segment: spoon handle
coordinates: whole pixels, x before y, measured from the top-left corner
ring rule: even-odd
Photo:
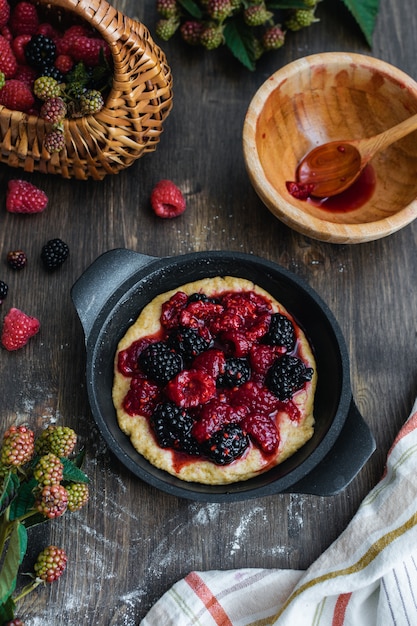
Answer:
[[[356,147],[358,148],[362,155],[363,160],[368,161],[377,152],[383,150],[395,142],[417,129],[417,113],[402,122],[387,130],[370,138],[358,140],[356,143]]]

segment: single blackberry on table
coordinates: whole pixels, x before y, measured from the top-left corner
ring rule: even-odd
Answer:
[[[209,348],[212,342],[203,337],[198,330],[188,327],[180,327],[170,335],[168,342],[169,346],[181,355],[186,360],[191,360]]]
[[[139,365],[148,376],[154,381],[162,385],[166,384],[180,372],[183,368],[183,360],[181,356],[173,350],[169,345],[164,342],[157,342],[148,346],[139,356]]]
[[[42,248],[41,253],[41,259],[45,268],[48,270],[54,270],[60,267],[69,256],[69,249],[68,245],[59,238],[49,240]]]
[[[205,452],[210,460],[219,465],[224,465],[229,464],[244,454],[249,445],[249,438],[238,424],[230,423],[214,433],[207,441],[204,446]]]
[[[0,280],[0,304],[2,304],[2,303],[7,296],[8,292],[8,286],[4,281]]]
[[[244,358],[231,357],[226,359],[224,373],[220,375],[217,381],[217,387],[237,387],[243,384],[249,380],[251,375],[251,369],[248,360]]]
[[[37,34],[32,36],[32,37],[25,47],[25,54],[26,60],[29,65],[38,69],[43,69],[45,65],[52,66],[56,56],[56,45],[52,39],[41,34]]]
[[[27,261],[27,257],[25,253],[21,250],[13,251],[8,252],[6,259],[9,266],[13,269],[19,270],[25,268]]]
[[[313,369],[306,367],[302,360],[294,356],[284,355],[276,360],[268,371],[265,381],[267,387],[279,400],[284,401],[290,399],[296,391],[300,390],[306,382],[311,380],[313,373]]]
[[[194,420],[185,409],[180,408],[173,403],[168,402],[158,405],[151,418],[150,423],[157,439],[159,445],[163,448],[172,448],[178,451],[182,451],[196,456],[200,453],[198,445],[191,433]]]
[[[271,317],[269,329],[263,339],[263,343],[274,346],[281,346],[286,348],[288,352],[293,351],[296,343],[296,337],[294,327],[290,319],[280,313],[274,313]]]

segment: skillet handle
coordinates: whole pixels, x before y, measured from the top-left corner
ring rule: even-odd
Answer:
[[[289,488],[286,492],[327,496],[334,495],[340,492],[354,479],[373,453],[376,447],[375,439],[352,398],[345,424],[333,448],[314,470],[304,478]]]
[[[112,295],[133,274],[156,260],[156,257],[147,256],[129,249],[117,248],[104,253],[93,262],[73,285],[71,289],[71,297],[83,327],[86,344],[93,325],[100,311]]]

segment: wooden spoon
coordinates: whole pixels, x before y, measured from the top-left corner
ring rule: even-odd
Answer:
[[[417,129],[417,114],[416,114],[388,130],[369,138],[347,141],[334,141],[326,143],[312,150],[302,159],[297,168],[296,177],[299,184],[309,189],[309,194],[321,198],[333,196],[342,192],[352,185],[375,154],[391,145],[391,144]]]

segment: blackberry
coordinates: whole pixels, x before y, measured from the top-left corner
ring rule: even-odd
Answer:
[[[280,313],[274,313],[271,317],[269,329],[264,337],[263,342],[269,345],[276,346],[281,346],[286,348],[288,352],[292,352],[294,350],[296,342],[296,337],[294,327],[290,319]]]
[[[41,254],[41,259],[45,268],[48,270],[54,270],[60,267],[68,257],[69,253],[69,249],[68,245],[59,238],[54,239],[50,240],[42,247]]]
[[[8,252],[7,257],[7,262],[9,266],[13,269],[19,270],[25,268],[27,261],[27,257],[25,253],[21,250],[13,251]]]
[[[178,451],[182,451],[194,455],[199,455],[199,448],[197,442],[192,436],[191,431],[194,421],[187,411],[177,406],[173,403],[168,402],[158,405],[151,418],[150,422],[160,447],[165,448],[172,448]]]
[[[45,65],[52,66],[56,56],[56,45],[52,39],[42,34],[35,34],[25,46],[25,55],[27,63],[31,66],[41,70],[44,69]]]
[[[313,373],[313,369],[306,367],[302,360],[294,356],[284,355],[276,360],[267,373],[265,381],[267,387],[279,400],[284,401],[290,399],[296,391],[300,390],[307,381],[311,380]]]
[[[211,344],[211,341],[206,339],[200,334],[198,330],[188,327],[180,327],[170,335],[168,342],[169,346],[182,356],[186,360],[191,360],[209,348]]]
[[[36,577],[48,583],[51,583],[57,580],[63,573],[65,569],[67,561],[67,556],[64,550],[52,545],[44,549],[38,556],[34,568]]]
[[[163,342],[157,342],[148,346],[139,356],[139,365],[150,378],[158,384],[165,385],[183,369],[183,360],[181,355],[172,350],[170,346]]]
[[[188,303],[199,302],[207,302],[216,304],[219,302],[217,298],[207,296],[206,294],[196,292],[188,296],[188,300],[187,301]]]
[[[244,358],[231,357],[226,359],[224,373],[220,375],[217,381],[217,387],[237,387],[243,384],[249,380],[251,375],[251,369],[248,360]]]
[[[205,445],[205,450],[206,454],[210,460],[219,465],[224,465],[229,464],[244,454],[249,445],[249,438],[238,424],[230,423],[214,433],[207,441]]]
[[[8,286],[4,281],[0,280],[0,304],[2,304],[2,303],[7,296],[8,290]]]
[[[52,78],[59,83],[64,83],[64,74],[56,67],[50,63],[44,63],[39,69],[42,75],[46,77]]]

